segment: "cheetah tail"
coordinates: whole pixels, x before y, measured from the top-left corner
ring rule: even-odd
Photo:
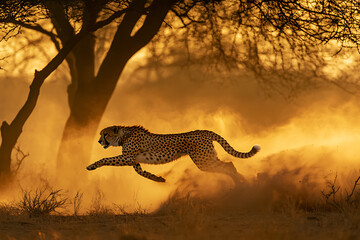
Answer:
[[[249,158],[253,156],[258,152],[260,151],[261,147],[258,145],[254,145],[250,151],[248,152],[240,152],[236,151],[233,147],[232,148],[229,144],[224,138],[217,134],[213,132],[209,131],[209,132],[211,136],[212,140],[217,142],[223,147],[226,152],[235,157],[240,158]]]

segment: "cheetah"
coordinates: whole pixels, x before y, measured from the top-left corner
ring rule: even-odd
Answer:
[[[164,178],[142,170],[140,163],[153,164],[161,164],[173,161],[183,156],[188,155],[199,169],[203,171],[224,173],[232,177],[234,181],[238,181],[240,176],[237,172],[232,162],[224,162],[219,160],[212,142],[216,141],[224,148],[226,152],[238,158],[249,158],[256,154],[260,149],[260,145],[254,145],[250,151],[245,153],[234,150],[223,137],[211,131],[205,130],[198,130],[176,134],[155,134],[150,132],[141,126],[112,126],[104,129],[100,132],[100,140],[98,141],[105,149],[111,146],[122,146],[122,154],[114,157],[104,158],[86,167],[88,171],[93,170],[102,166],[132,166],[137,173],[144,177],[157,182],[165,182]]]

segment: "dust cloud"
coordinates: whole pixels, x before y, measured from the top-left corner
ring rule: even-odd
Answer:
[[[20,190],[33,187],[45,182],[55,188],[64,188],[69,192],[69,196],[74,196],[77,191],[84,193],[84,212],[88,207],[95,193],[100,190],[104,197],[104,205],[115,203],[124,206],[130,211],[140,206],[148,211],[161,210],[174,199],[180,199],[188,196],[210,200],[219,208],[224,202],[229,206],[265,208],[271,204],[291,198],[298,199],[299,204],[309,201],[317,201],[328,180],[338,174],[339,184],[351,185],[353,178],[359,174],[359,151],[356,146],[360,139],[360,129],[358,122],[360,115],[359,96],[346,93],[337,87],[328,85],[301,93],[292,99],[288,99],[275,95],[268,97],[259,86],[252,75],[244,73],[229,74],[225,80],[219,77],[214,78],[202,70],[181,68],[163,73],[161,77],[150,76],[143,72],[131,72],[131,65],[123,75],[102,119],[99,130],[110,125],[141,125],[155,133],[176,133],[199,129],[208,129],[220,134],[238,151],[249,151],[254,144],[262,145],[262,150],[251,159],[237,159],[229,155],[215,142],[220,160],[232,161],[237,169],[247,180],[242,186],[235,186],[227,176],[205,173],[198,170],[188,156],[163,166],[144,165],[143,169],[166,178],[167,182],[163,184],[150,181],[140,176],[130,167],[104,167],[92,172],[86,172],[86,178],[73,183],[70,189],[62,184],[63,179],[67,179],[67,173],[55,174],[57,150],[68,113],[66,98],[67,80],[49,79],[43,86],[37,107],[26,124],[18,143],[22,150],[30,155],[23,164],[14,190],[0,196],[0,201],[11,200],[17,197]],[[10,122],[24,101],[28,90],[28,83],[20,79],[5,76],[0,78],[0,118]],[[96,136],[92,150],[92,162],[104,157],[118,155],[122,148],[103,149],[97,142]]]

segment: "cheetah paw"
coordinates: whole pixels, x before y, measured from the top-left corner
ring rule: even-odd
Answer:
[[[160,182],[164,182],[167,180],[162,177],[156,177],[158,178],[154,179],[154,181]]]
[[[90,165],[85,168],[89,171],[95,170],[97,168],[95,164],[92,164]]]

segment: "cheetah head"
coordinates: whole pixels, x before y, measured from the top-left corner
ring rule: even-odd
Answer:
[[[120,146],[122,142],[123,136],[124,134],[120,126],[112,126],[104,129],[100,132],[100,138],[98,142],[106,149],[107,148],[110,146]]]

